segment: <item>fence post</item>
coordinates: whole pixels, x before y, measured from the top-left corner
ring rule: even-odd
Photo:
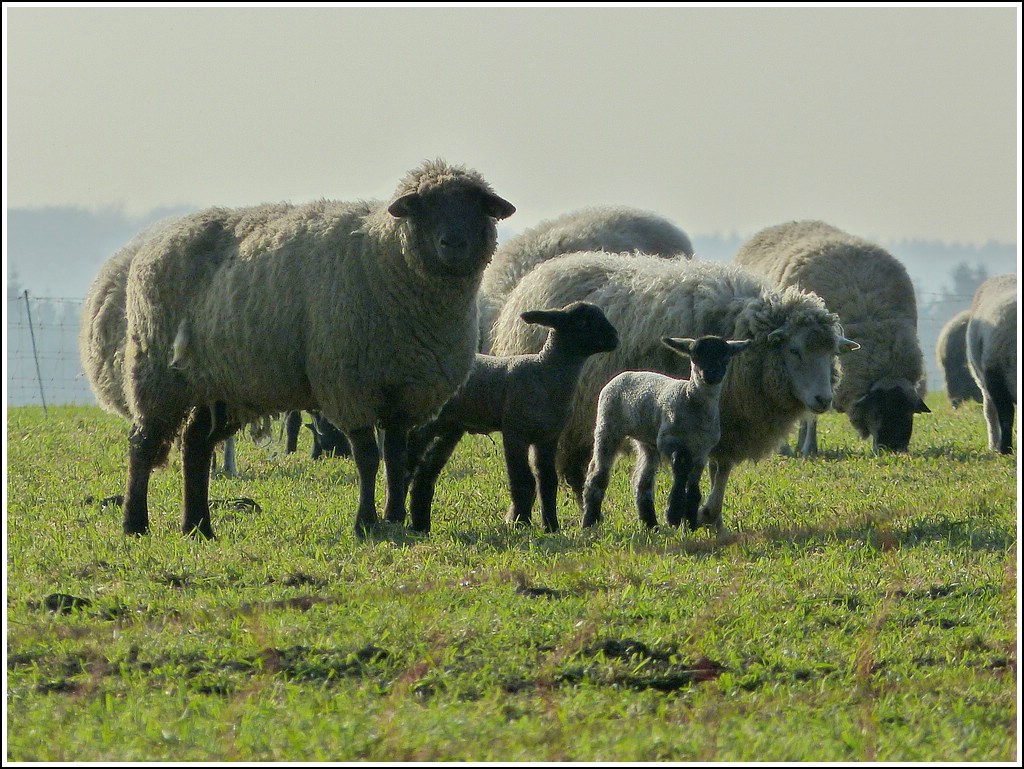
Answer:
[[[25,301],[28,321],[36,369],[42,404],[44,411],[44,417],[48,419],[48,413],[42,381],[32,321],[29,301],[28,290],[26,289],[23,294]]]

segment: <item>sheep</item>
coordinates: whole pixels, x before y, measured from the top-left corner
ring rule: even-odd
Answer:
[[[978,288],[973,298],[967,330],[967,358],[971,373],[981,392],[987,427],[989,449],[1004,454],[1012,454],[1012,434],[1017,396],[1017,282],[1015,273],[988,277]]]
[[[483,270],[496,246],[496,220],[510,216],[516,208],[496,194],[479,173],[437,159],[407,173],[390,201],[283,203],[236,209],[215,208],[188,215],[139,246],[130,261],[125,289],[123,364],[119,373],[115,350],[91,342],[109,337],[102,312],[88,315],[83,359],[95,363],[94,392],[104,402],[106,376],[126,395],[130,422],[128,482],[124,505],[124,532],[143,535],[149,528],[147,490],[152,468],[165,461],[175,435],[183,428],[184,532],[213,538],[207,494],[212,447],[243,424],[285,411],[318,409],[351,438],[359,478],[359,499],[354,531],[363,538],[379,521],[374,504],[375,477],[381,461],[373,426],[383,429],[387,521],[404,523],[407,431],[437,410],[467,377],[477,346],[476,296]],[[176,359],[174,341],[182,333],[186,339],[184,360]],[[110,292],[102,279],[95,291]]]
[[[982,402],[981,392],[973,378],[967,363],[966,334],[970,313],[969,309],[958,313],[943,326],[936,344],[936,359],[942,372],[946,394],[953,408],[958,408],[963,401],[972,400]]]
[[[481,352],[488,352],[490,343],[490,330],[506,297],[523,276],[540,263],[558,255],[579,251],[597,250],[611,252],[641,252],[665,257],[692,258],[694,250],[688,235],[667,219],[652,212],[621,206],[597,206],[577,210],[543,222],[523,232],[498,247],[491,262],[485,270],[481,285],[479,305]]]
[[[861,439],[871,438],[873,450],[908,451],[915,414],[930,412],[921,395],[925,387],[925,367],[917,332],[917,312],[914,288],[905,267],[882,247],[819,221],[806,220],[771,226],[757,233],[742,246],[733,259],[736,264],[761,273],[778,287],[795,286],[819,295],[831,312],[837,313],[846,332],[864,349],[844,361],[843,376],[834,395],[833,408],[846,414]],[[806,418],[799,452],[807,457],[817,452],[816,418],[812,415]]]
[[[711,451],[720,439],[719,401],[721,386],[731,359],[749,346],[750,340],[728,340],[709,334],[698,339],[663,337],[661,342],[678,354],[690,357],[692,373],[687,381],[649,371],[625,371],[612,378],[602,389],[598,400],[593,455],[584,486],[584,527],[591,527],[600,520],[602,503],[616,456],[628,438],[639,458],[632,478],[635,498],[640,520],[651,529],[657,525],[654,503],[654,481],[661,455],[672,463],[673,477],[666,518],[670,525],[679,526],[684,517],[692,530],[698,528],[698,511],[701,498],[699,483]]]
[[[698,524],[710,526],[722,534],[722,507],[728,475],[739,461],[760,458],[776,446],[805,411],[822,412],[829,408],[838,371],[837,355],[857,346],[843,336],[837,318],[819,298],[793,288],[773,289],[762,277],[736,266],[712,261],[667,260],[649,256],[589,252],[560,256],[534,268],[510,294],[495,324],[495,354],[506,355],[537,351],[543,340],[517,316],[527,307],[564,305],[571,301],[589,301],[601,307],[618,331],[620,342],[616,352],[589,359],[581,373],[569,419],[559,443],[557,466],[582,508],[582,489],[591,452],[599,391],[614,375],[628,369],[651,370],[679,378],[688,376],[688,365],[659,341],[661,335],[694,337],[712,334],[728,338],[753,340],[745,354],[733,362],[723,383],[720,403],[721,439],[710,455],[711,490],[699,513]]]
[[[513,523],[530,524],[534,498],[539,494],[543,524],[548,533],[559,530],[556,508],[557,480],[554,457],[559,435],[567,419],[569,405],[583,363],[592,355],[613,350],[619,342],[616,331],[601,309],[590,303],[574,302],[562,309],[536,310],[521,313],[522,322],[552,328],[539,353],[504,357],[479,354],[467,380],[435,418],[415,430],[410,438],[410,515],[413,529],[429,532],[432,501],[438,476],[465,432],[480,434],[501,431],[512,500],[508,518]],[[529,465],[531,452],[536,481]]]

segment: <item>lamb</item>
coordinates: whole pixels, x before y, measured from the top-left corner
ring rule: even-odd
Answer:
[[[86,311],[83,356],[97,398],[116,410],[109,388],[125,393],[131,428],[124,531],[138,535],[149,531],[148,482],[153,468],[165,461],[175,435],[183,428],[184,532],[213,538],[208,496],[210,460],[214,445],[242,425],[283,411],[318,409],[351,439],[359,478],[359,499],[355,525],[357,537],[372,532],[378,521],[373,497],[380,457],[373,425],[383,429],[387,521],[405,522],[407,431],[437,410],[466,378],[477,347],[476,297],[483,270],[496,248],[496,222],[515,212],[477,172],[436,159],[408,173],[389,202],[363,201],[348,203],[324,200],[303,205],[271,204],[239,209],[216,208],[188,215],[139,246],[130,260],[125,288],[126,314],[120,321],[106,313]],[[101,344],[117,332],[104,323],[124,329],[123,363],[117,360],[118,347]],[[174,340],[184,333],[186,358],[176,361]],[[105,267],[92,291],[110,294]],[[87,305],[102,308],[102,296]]]
[[[711,451],[720,439],[719,399],[722,385],[730,360],[749,346],[750,340],[728,340],[710,334],[699,339],[663,337],[662,343],[691,360],[691,379],[681,380],[650,371],[625,371],[612,378],[602,389],[598,400],[593,453],[584,487],[584,527],[591,527],[600,520],[602,503],[616,456],[628,438],[633,445],[638,460],[633,477],[635,499],[641,521],[652,529],[657,525],[654,502],[654,481],[661,455],[672,463],[673,479],[666,519],[671,526],[679,526],[684,517],[692,530],[698,528],[698,512],[701,495],[699,483]]]
[[[819,298],[793,288],[773,289],[762,277],[733,265],[709,261],[668,260],[650,256],[589,252],[559,256],[533,269],[510,294],[495,324],[495,354],[506,355],[537,351],[543,341],[533,328],[521,322],[518,314],[533,306],[562,306],[574,300],[589,301],[601,307],[618,331],[620,342],[616,352],[589,359],[582,370],[568,421],[559,443],[557,466],[582,507],[582,491],[591,452],[599,391],[613,376],[625,370],[651,370],[679,378],[688,376],[688,365],[659,341],[662,336],[696,337],[709,334],[753,341],[744,355],[734,361],[722,385],[720,412],[722,438],[710,454],[711,491],[700,509],[698,524],[711,526],[722,533],[722,508],[726,483],[733,467],[742,460],[757,459],[775,449],[802,413],[810,410],[819,414],[829,408],[838,371],[837,355],[857,347],[842,335],[837,316],[829,312]]]
[[[819,221],[796,221],[769,227],[756,234],[742,246],[733,259],[736,264],[761,273],[778,287],[795,286],[819,295],[831,311],[837,313],[847,333],[856,339],[864,350],[844,361],[843,377],[836,390],[833,405],[836,411],[846,413],[861,438],[871,438],[873,450],[907,451],[912,433],[914,414],[930,412],[921,395],[925,387],[925,367],[917,332],[917,311],[914,287],[904,266],[881,247]],[[816,418],[807,417],[800,452],[805,456],[817,453]]]
[[[987,425],[989,449],[1004,454],[1012,454],[1012,434],[1017,396],[1017,282],[1015,273],[989,277],[978,288],[973,298],[967,330],[967,359],[972,374],[981,391]]]
[[[963,310],[948,321],[942,329],[936,344],[936,359],[942,372],[946,394],[953,408],[958,408],[963,401],[972,400],[982,402],[981,392],[973,378],[967,363],[966,334],[971,310]]]
[[[410,466],[413,470],[410,491],[410,513],[413,529],[429,532],[431,509],[437,478],[465,432],[478,434],[501,431],[512,499],[509,522],[530,524],[534,498],[539,493],[544,530],[555,533],[559,527],[556,508],[557,488],[555,453],[581,367],[590,356],[615,349],[618,342],[617,332],[600,308],[585,302],[574,302],[562,309],[528,311],[521,314],[522,322],[552,328],[539,353],[504,357],[479,354],[468,379],[434,419],[414,431],[410,439]],[[531,453],[536,480],[531,472],[529,457]]]
[[[599,206],[577,210],[542,223],[525,231],[498,247],[492,260],[484,272],[479,299],[481,351],[488,352],[490,343],[490,330],[508,294],[529,271],[542,262],[559,255],[579,251],[640,252],[667,257],[692,258],[694,250],[688,235],[664,217],[651,212],[623,206]]]

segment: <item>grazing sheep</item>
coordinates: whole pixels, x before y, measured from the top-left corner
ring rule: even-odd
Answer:
[[[582,365],[591,355],[612,350],[617,346],[617,332],[600,308],[585,302],[573,303],[561,310],[538,310],[521,313],[522,322],[552,328],[539,353],[504,357],[478,354],[468,379],[433,420],[414,430],[410,438],[410,467],[413,471],[410,489],[410,514],[414,530],[429,531],[432,501],[438,476],[465,432],[484,434],[500,430],[502,435],[512,500],[509,521],[530,524],[534,499],[539,492],[543,524],[548,533],[559,530],[556,509],[557,487],[555,456],[559,436],[568,417],[568,409]],[[531,453],[536,481],[530,469]]]
[[[739,461],[759,458],[775,449],[802,413],[809,410],[820,413],[831,405],[838,353],[856,347],[842,335],[837,317],[826,309],[820,299],[796,289],[776,290],[761,277],[735,266],[709,261],[666,260],[644,255],[629,256],[593,252],[560,256],[537,267],[512,291],[495,324],[495,352],[503,356],[537,351],[544,339],[518,317],[523,310],[538,306],[562,306],[572,301],[586,300],[601,307],[618,331],[620,342],[616,352],[589,359],[581,373],[569,420],[559,444],[558,469],[582,503],[582,489],[591,452],[599,391],[613,376],[625,370],[652,370],[679,378],[688,376],[688,364],[659,341],[662,336],[683,335],[690,337],[709,335],[753,340],[745,354],[733,362],[721,388],[720,413],[722,437],[710,456],[712,487],[699,513],[699,522],[720,529],[724,489],[732,469]]]
[[[528,272],[538,264],[559,255],[580,251],[639,252],[660,256],[690,258],[695,251],[687,234],[662,216],[651,212],[622,206],[599,206],[578,210],[541,223],[523,232],[497,248],[494,257],[484,272],[479,299],[481,352],[489,350],[491,328],[508,294]]]
[[[943,375],[945,390],[953,408],[958,408],[961,403],[968,400],[982,402],[981,392],[973,378],[968,366],[967,357],[966,336],[970,310],[964,310],[949,320],[942,329],[936,345],[936,358]]]
[[[731,359],[750,345],[749,341],[728,340],[710,334],[699,339],[663,337],[662,342],[677,353],[691,358],[691,376],[686,381],[649,371],[625,371],[612,378],[601,391],[598,402],[593,454],[583,492],[584,508],[583,527],[593,526],[601,517],[601,506],[616,456],[628,438],[639,458],[633,476],[634,493],[640,520],[650,528],[657,525],[654,501],[654,480],[662,455],[672,464],[673,478],[666,519],[671,526],[679,526],[684,517],[692,530],[698,528],[698,511],[701,498],[699,483],[711,451],[720,439],[719,401],[721,386]]]
[[[839,318],[846,332],[864,349],[844,361],[842,379],[835,392],[833,406],[836,411],[846,413],[861,438],[871,437],[873,450],[907,451],[915,414],[930,412],[920,394],[924,388],[925,368],[917,332],[917,311],[914,287],[904,266],[881,247],[819,221],[798,221],[766,228],[752,237],[740,249],[734,259],[737,264],[763,274],[778,287],[794,286],[817,294]],[[817,453],[816,420],[812,415],[806,421],[800,452],[805,456]]]
[[[148,483],[153,468],[165,460],[175,435],[183,428],[184,532],[213,537],[208,500],[209,469],[214,445],[245,423],[282,411],[318,409],[352,440],[360,485],[355,531],[362,537],[378,521],[374,503],[375,477],[381,460],[373,425],[383,428],[388,521],[405,521],[406,432],[438,409],[466,378],[477,346],[476,296],[483,270],[496,247],[496,221],[512,214],[515,208],[497,195],[478,173],[437,160],[429,162],[405,176],[391,202],[272,204],[240,209],[213,209],[186,216],[139,246],[130,262],[125,290],[126,332],[120,372],[115,350],[91,344],[114,333],[102,326],[104,313],[88,314],[83,359],[95,363],[94,389],[101,402],[110,402],[100,379],[108,376],[126,395],[131,426],[124,532],[137,535],[149,530]],[[110,293],[105,281],[92,290]]]
[[[989,449],[1005,454],[1012,454],[1012,434],[1017,396],[1017,281],[1015,273],[989,277],[978,288],[973,298],[967,330],[967,358],[971,372],[981,391],[988,431]]]

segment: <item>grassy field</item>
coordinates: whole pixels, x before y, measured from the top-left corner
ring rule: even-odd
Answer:
[[[151,535],[126,539],[118,510],[96,501],[124,490],[127,424],[92,407],[7,409],[6,759],[17,761],[498,761],[1013,761],[1018,758],[1017,459],[988,453],[980,405],[953,411],[937,393],[928,398],[934,413],[917,418],[910,456],[872,456],[843,417],[828,415],[818,431],[824,454],[812,461],[774,457],[738,468],[726,494],[724,519],[734,536],[719,541],[706,531],[641,530],[628,490],[628,459],[616,466],[599,529],[585,532],[567,491],[560,496],[561,533],[511,527],[502,520],[508,500],[499,437],[464,439],[439,484],[432,534],[425,538],[400,531],[363,543],[353,537],[356,483],[350,460],[318,461],[240,440],[238,479],[214,479],[210,492],[215,499],[252,498],[260,510],[228,504],[214,511],[215,542],[194,541],[180,535],[180,454],[151,483]],[[667,470],[659,474],[659,509],[667,498]]]

